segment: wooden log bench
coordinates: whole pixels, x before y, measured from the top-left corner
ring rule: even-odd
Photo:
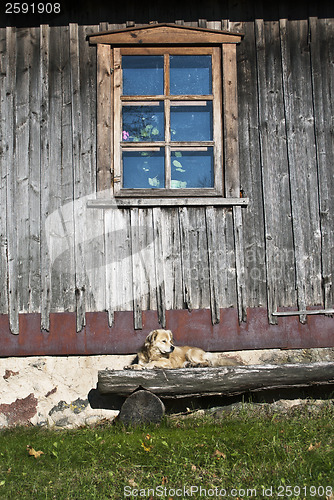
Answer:
[[[292,388],[334,383],[334,361],[303,364],[258,365],[206,368],[200,368],[133,370],[116,370],[106,369],[98,372],[98,389],[101,394],[113,394],[127,397],[120,411],[120,420],[127,424],[135,424],[145,422],[159,422],[164,414],[164,406],[160,398],[176,398],[200,396],[227,395],[233,395],[263,390],[286,388]]]

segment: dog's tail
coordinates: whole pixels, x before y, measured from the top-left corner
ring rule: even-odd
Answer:
[[[215,353],[207,352],[206,355],[209,366],[215,367],[244,365],[244,363],[240,357],[236,355],[236,356],[231,355],[229,354],[219,353]]]

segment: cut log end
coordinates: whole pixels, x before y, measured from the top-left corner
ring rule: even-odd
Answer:
[[[146,390],[138,390],[127,398],[122,407],[119,416],[119,420],[126,425],[137,425],[149,423],[159,423],[165,414],[165,409],[164,405],[158,396]]]

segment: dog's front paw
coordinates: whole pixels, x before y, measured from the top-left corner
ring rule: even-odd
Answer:
[[[133,365],[128,365],[124,367],[124,370],[142,370],[143,368],[144,367],[138,364],[131,364]]]
[[[193,362],[189,361],[182,365],[186,368],[199,368],[212,366],[209,363],[205,362]]]
[[[190,361],[185,361],[187,362],[184,362],[182,367],[185,368],[193,368],[197,366],[198,366],[198,365]]]

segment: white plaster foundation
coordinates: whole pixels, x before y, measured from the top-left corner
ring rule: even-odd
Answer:
[[[112,419],[118,414],[118,410],[110,410],[92,408],[89,402],[89,392],[97,388],[98,371],[106,368],[120,370],[132,362],[135,356],[96,355],[98,356],[78,356],[58,357],[45,356],[22,358],[0,358],[0,428],[7,427],[18,424],[69,428],[84,425],[91,425],[105,419]],[[334,361],[334,348],[326,349],[241,351],[233,354],[238,354],[246,365],[272,363],[270,364]]]

